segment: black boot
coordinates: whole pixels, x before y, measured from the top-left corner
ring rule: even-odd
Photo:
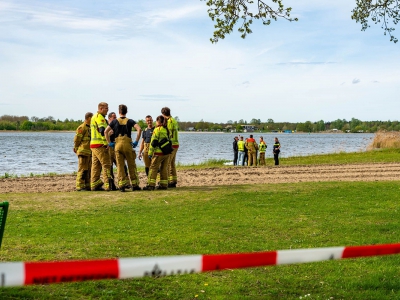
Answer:
[[[153,186],[148,185],[144,187],[143,190],[152,191],[156,188]]]

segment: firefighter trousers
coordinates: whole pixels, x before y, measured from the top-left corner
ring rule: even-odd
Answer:
[[[168,170],[170,158],[171,154],[168,155],[156,155],[152,158],[149,172],[148,181],[148,185],[151,186],[155,186],[156,184],[157,175],[159,168],[160,170],[160,186],[167,187],[168,185]]]
[[[120,188],[129,185],[129,179],[127,175],[124,170],[125,162],[126,161],[128,168],[128,173],[130,178],[132,182],[132,186],[139,186],[139,179],[138,177],[136,163],[135,164],[136,154],[131,146],[132,139],[126,136],[118,136],[115,140],[115,151],[117,164],[118,184]]]
[[[78,155],[78,170],[76,180],[76,190],[90,189],[91,185],[90,184],[91,164],[91,156]]]
[[[100,178],[101,172],[103,178],[105,190],[110,190],[110,186],[109,183],[112,178],[110,172],[111,163],[110,162],[110,157],[108,149],[105,146],[97,148],[92,148],[92,155],[91,178],[91,190],[95,190],[97,187],[102,185],[103,183]]]

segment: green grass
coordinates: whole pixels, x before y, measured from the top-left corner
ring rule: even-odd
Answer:
[[[303,156],[289,157],[288,158],[280,157],[280,165],[306,165],[337,164],[362,163],[381,163],[400,162],[400,149],[380,149],[371,151],[346,153],[344,152],[329,154]],[[199,164],[190,164],[184,165],[178,164],[177,168],[179,169],[196,168],[223,167],[227,168],[234,167],[229,165],[227,167],[224,163],[230,161],[212,159]],[[274,160],[270,157],[266,159],[266,165],[274,165]]]
[[[102,193],[98,192],[29,194],[3,194],[0,200],[10,202],[10,208],[0,256],[2,261],[32,261],[107,258],[194,254],[232,253],[352,245],[399,243],[400,221],[399,200],[400,182],[326,182],[319,183],[276,184],[208,187],[188,187],[171,190],[166,193],[156,192]],[[265,267],[156,278],[83,282],[0,289],[0,299],[248,299],[346,299],[400,299],[400,255],[387,256],[271,267]]]

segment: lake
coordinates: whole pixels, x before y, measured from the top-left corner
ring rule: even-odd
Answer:
[[[77,158],[72,149],[75,132],[0,132],[0,175],[8,174],[21,175],[52,173],[71,173],[77,170]],[[344,152],[354,152],[365,151],[367,147],[372,141],[374,134],[343,134],[339,133],[329,134],[297,134],[275,133],[253,133],[254,137],[258,143],[260,135],[264,137],[268,147],[265,157],[272,157],[272,146],[274,142],[274,136],[279,138],[281,145],[281,157],[302,156],[314,154],[322,154]],[[232,143],[236,133],[199,133],[179,132],[180,146],[177,156],[177,161],[182,164],[200,163],[210,159],[220,159],[233,160]],[[136,159],[136,164],[143,167],[143,162]],[[243,133],[244,138],[249,137],[250,133]]]

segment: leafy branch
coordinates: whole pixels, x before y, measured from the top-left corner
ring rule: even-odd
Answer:
[[[249,34],[253,32],[250,27],[254,20],[261,20],[264,25],[270,25],[272,20],[276,21],[281,18],[291,21],[298,21],[298,18],[291,18],[290,15],[292,8],[285,8],[281,0],[272,0],[276,8],[274,8],[260,0],[256,1],[258,7],[256,8],[253,0],[204,0],[209,8],[208,11],[209,16],[216,24],[213,26],[216,28],[210,41],[213,43],[217,43],[220,39],[224,39],[226,35],[231,33],[235,25],[241,20],[241,23],[238,29],[243,39]]]
[[[356,20],[357,23],[361,23],[362,27],[361,31],[365,31],[369,26],[367,21],[370,19],[376,24],[381,23],[381,28],[384,29],[384,35],[388,34],[390,37],[390,41],[397,43],[398,39],[391,33],[395,30],[390,24],[390,20],[396,26],[400,20],[400,16],[399,11],[400,8],[398,0],[356,0],[357,6],[352,12],[352,19]]]

